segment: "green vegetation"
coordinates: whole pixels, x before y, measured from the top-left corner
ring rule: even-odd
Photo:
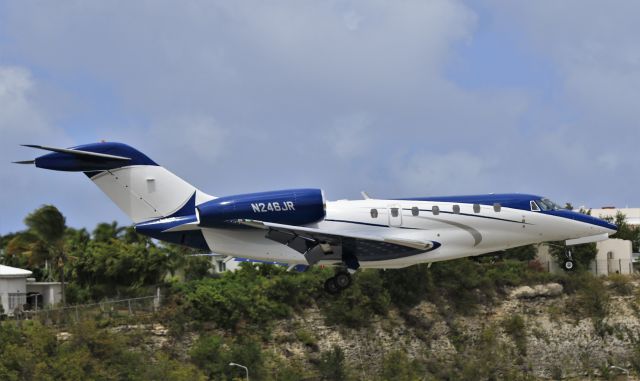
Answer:
[[[24,323],[20,326],[10,323],[0,324],[0,379],[9,381],[28,380],[161,380],[205,380],[204,374],[192,363],[185,363],[169,357],[161,352],[154,353],[137,346],[141,339],[135,334],[125,334],[114,333],[104,329],[97,329],[92,321],[86,320],[73,327],[68,340],[57,339],[55,330],[30,321]]]
[[[618,212],[614,218],[606,217],[604,219],[617,225],[618,229],[616,233],[610,237],[615,238],[632,241],[633,252],[640,252],[640,229],[636,226],[632,226],[626,223],[626,216],[622,212],[618,211]]]
[[[388,381],[408,381],[419,380],[425,372],[423,365],[419,361],[410,359],[404,351],[393,351],[386,355],[383,361],[381,380]]]
[[[322,380],[333,381],[345,381],[351,379],[350,372],[345,362],[344,354],[341,348],[335,345],[331,350],[322,353],[318,363],[319,378]]]
[[[526,356],[526,347],[527,343],[526,326],[524,318],[520,314],[515,314],[503,320],[502,325],[504,332],[511,336],[521,356]]]

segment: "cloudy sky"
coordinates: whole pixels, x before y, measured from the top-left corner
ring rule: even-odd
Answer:
[[[24,215],[45,203],[59,206],[70,226],[93,228],[97,222],[115,220],[128,225],[125,215],[82,175],[51,172],[9,163],[34,157],[40,153],[18,146],[25,143],[64,146],[107,140],[131,144],[188,181],[211,194],[222,195],[295,187],[322,187],[330,199],[358,198],[360,189],[381,198],[499,192],[522,192],[546,195],[557,201],[592,206],[640,206],[640,154],[640,30],[638,1],[547,0],[518,2],[494,0],[240,1],[0,1],[0,234],[22,229]]]

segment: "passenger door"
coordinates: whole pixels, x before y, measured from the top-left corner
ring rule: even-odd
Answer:
[[[389,226],[396,227],[403,225],[402,224],[402,209],[400,205],[388,205]]]

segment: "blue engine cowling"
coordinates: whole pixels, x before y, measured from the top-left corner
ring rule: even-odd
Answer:
[[[325,216],[326,206],[322,189],[291,189],[229,196],[218,198],[202,204],[196,207],[199,219],[199,225],[203,227],[219,227],[226,223],[241,219],[256,220],[291,225],[305,225],[322,220]]]

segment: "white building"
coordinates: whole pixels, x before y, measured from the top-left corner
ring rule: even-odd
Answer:
[[[633,273],[634,255],[631,242],[619,239],[609,239],[597,243],[597,248],[598,252],[596,258],[590,265],[590,271],[597,275],[605,275],[618,273],[623,274],[629,274]],[[598,209],[590,209],[591,215],[600,218],[609,218],[614,219],[618,213],[624,214],[626,223],[633,227],[640,228],[640,208],[625,208],[605,207]],[[554,258],[549,255],[548,247],[545,245],[540,245],[538,251],[538,260],[551,272],[555,273],[563,271],[557,264]],[[635,257],[640,257],[636,252]],[[589,208],[581,208],[586,210]]]
[[[13,316],[15,312],[22,311],[26,308],[33,310],[56,304],[61,301],[61,284],[58,282],[35,282],[35,278],[28,278],[32,275],[31,271],[8,266],[0,265],[0,306],[2,306],[0,315],[5,314],[9,316]]]
[[[604,207],[606,208],[595,209],[591,209],[591,215],[598,218],[611,218],[615,219],[618,212],[619,212],[625,215],[625,220],[628,225],[636,226],[640,226],[640,208],[626,208]]]
[[[590,269],[595,275],[622,274],[633,274],[632,242],[630,241],[619,239],[608,239],[608,240],[597,242],[597,248],[598,252],[596,258],[590,265]]]
[[[58,304],[62,299],[62,287],[60,282],[35,282],[35,278],[28,278],[26,284],[28,296],[27,303],[32,310],[38,310],[44,307]]]
[[[0,265],[0,305],[4,314],[13,315],[13,312],[17,309],[21,309],[26,302],[27,289],[26,285],[27,279],[32,273],[31,271],[21,269],[8,266]]]
[[[597,253],[596,258],[589,264],[589,270],[595,275],[623,274],[629,274],[633,273],[633,267],[632,246],[630,241],[619,239],[609,239],[596,243]],[[542,264],[547,271],[554,273],[560,273],[564,271],[558,264],[555,258],[550,255],[548,245],[543,244],[538,246],[537,260]]]

